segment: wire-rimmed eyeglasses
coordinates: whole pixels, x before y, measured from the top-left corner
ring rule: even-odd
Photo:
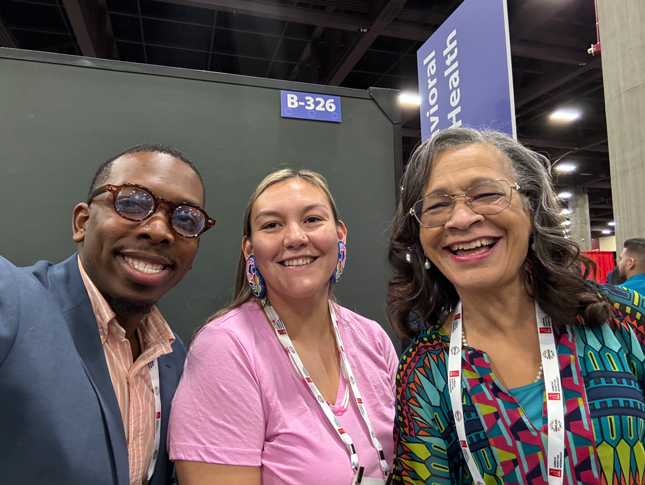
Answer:
[[[432,195],[418,200],[408,212],[415,217],[421,225],[427,228],[440,227],[452,218],[456,199],[463,197],[468,207],[476,213],[484,215],[491,215],[502,211],[510,206],[512,195],[512,189],[519,190],[519,185],[510,183],[502,179],[496,179],[477,184],[469,188],[464,194],[452,196],[448,195]]]
[[[88,205],[100,194],[107,191],[113,195],[113,206],[118,215],[127,220],[138,222],[146,220],[152,216],[160,204],[165,204],[169,207],[168,214],[169,227],[178,235],[185,238],[195,238],[214,226],[216,221],[208,216],[204,210],[196,206],[185,203],[178,204],[156,196],[148,188],[135,184],[128,184],[116,185],[108,184],[97,188],[89,196]]]

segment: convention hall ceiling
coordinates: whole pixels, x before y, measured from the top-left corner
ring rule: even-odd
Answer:
[[[0,46],[123,60],[127,61],[364,89],[371,87],[393,88],[417,93],[416,51],[460,4],[462,0],[301,0],[1,0],[0,5]],[[577,169],[569,174],[554,172],[554,180],[561,191],[580,186],[588,193],[593,236],[599,236],[613,219],[601,57],[588,54],[587,49],[597,42],[594,4],[593,0],[508,0],[508,5],[518,137],[521,142],[548,155],[552,161],[577,163]],[[403,104],[403,134],[404,160],[420,140],[419,107]],[[550,114],[559,107],[580,109],[581,118],[569,123],[551,121]],[[482,38],[482,56],[486,50],[486,40]]]

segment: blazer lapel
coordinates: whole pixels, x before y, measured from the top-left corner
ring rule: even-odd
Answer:
[[[129,485],[129,470],[128,453],[123,421],[107,365],[95,316],[78,268],[76,252],[72,257],[51,269],[48,275],[51,291],[58,300],[65,314],[69,331],[89,379],[97,395],[103,414],[112,450],[118,485]]]

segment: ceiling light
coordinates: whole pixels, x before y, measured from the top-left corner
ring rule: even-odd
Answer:
[[[611,222],[609,222],[608,225],[610,226],[614,226],[617,224],[613,221]]]
[[[567,121],[572,121],[578,119],[580,116],[580,112],[572,110],[567,110],[561,109],[563,110],[557,110],[550,115],[550,118],[554,120]]]
[[[570,199],[573,195],[572,193],[567,191],[564,191],[560,193],[559,196],[561,199]]]
[[[569,209],[565,208],[566,209],[562,209],[561,214],[565,215],[569,215],[573,212]]]
[[[407,104],[420,105],[420,98],[418,95],[411,93],[401,93],[399,96],[399,101],[404,104]]]
[[[612,231],[608,229],[605,229],[601,232],[604,234],[611,234],[612,232]]]
[[[577,166],[577,165],[570,163],[563,163],[556,165],[555,170],[561,172],[566,173],[570,173],[576,170]]]

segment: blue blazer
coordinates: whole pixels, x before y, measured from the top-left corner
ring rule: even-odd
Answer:
[[[0,256],[0,483],[38,485],[129,485],[129,462],[123,422],[105,358],[94,313],[78,268],[75,254],[57,266],[43,260],[30,267],[19,269]],[[160,452],[150,485],[165,485],[173,482],[174,467],[165,448],[171,401],[182,374],[186,351],[182,341],[176,335],[172,353],[159,357],[162,416]]]

